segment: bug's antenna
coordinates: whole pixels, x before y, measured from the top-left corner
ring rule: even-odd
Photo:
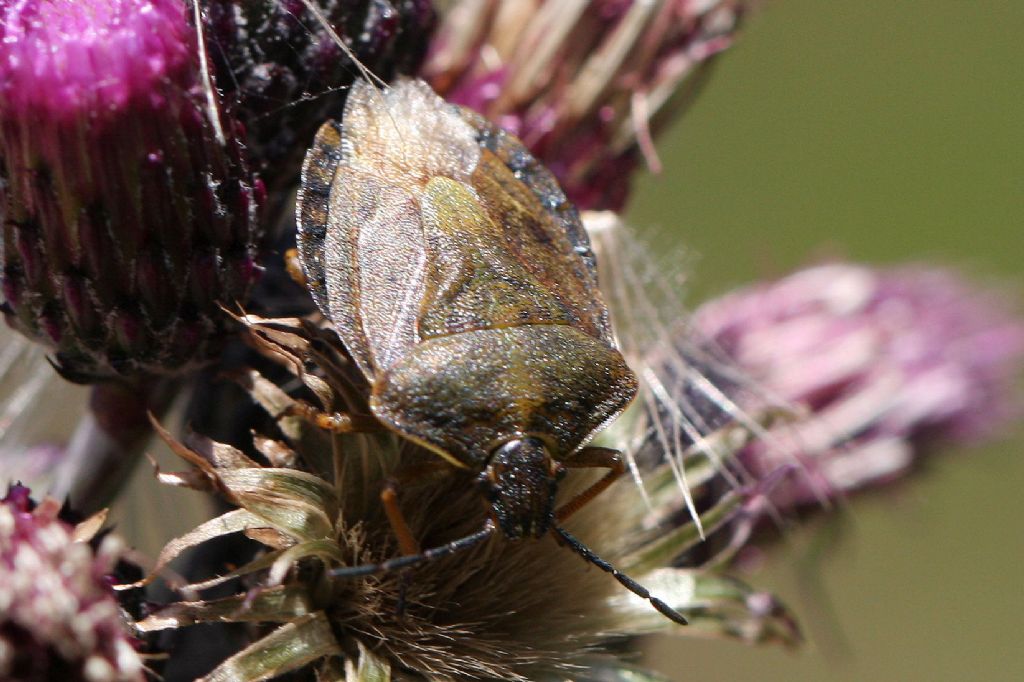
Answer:
[[[369,70],[357,56],[350,46],[340,37],[323,12],[320,7],[311,0],[301,0],[302,3],[311,14],[315,17],[317,21],[333,41],[353,62],[363,77],[370,83],[376,82],[378,86],[386,88],[388,84]]]
[[[481,530],[443,545],[428,549],[419,554],[401,556],[380,563],[338,568],[330,571],[329,575],[333,577],[346,578],[358,577],[400,570],[408,567],[442,558],[474,546],[492,535],[495,529],[493,521],[489,519]]]
[[[597,555],[580,541],[561,527],[553,526],[553,532],[568,544],[570,548],[591,564],[610,574],[629,591],[646,600],[659,612],[669,619],[681,625],[688,625],[688,620],[678,612],[663,601],[651,595],[647,589],[628,576],[619,571],[606,561]]]

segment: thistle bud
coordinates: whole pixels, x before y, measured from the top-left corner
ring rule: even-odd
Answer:
[[[435,20],[431,0],[319,0],[315,3],[331,28],[327,28],[302,0],[213,0],[204,4],[203,26],[210,46],[211,61],[225,102],[248,129],[251,155],[271,190],[296,184],[304,152],[324,119],[340,113],[348,86],[361,71],[352,56],[366,69],[386,80],[396,73],[413,73],[423,58]],[[335,42],[336,35],[351,49],[351,56]]]
[[[779,487],[772,499],[782,506],[816,502],[821,496],[880,484],[906,473],[933,443],[942,441],[975,439],[989,435],[1015,413],[1014,382],[1024,359],[1024,321],[1012,315],[1005,301],[995,293],[979,290],[951,272],[937,268],[907,267],[885,270],[843,263],[806,269],[782,279],[743,290],[704,305],[696,314],[695,325],[772,394],[804,411],[796,422],[774,431],[772,441],[749,446],[741,457],[751,471],[765,473],[796,457],[809,473]]]
[[[82,537],[88,523],[75,528],[56,518],[60,506],[54,500],[46,500],[38,506],[32,505],[27,487],[12,486],[0,501],[0,678],[11,681],[58,680],[98,682],[126,682],[143,680],[142,664],[128,637],[124,618],[107,580],[117,559],[119,542],[109,535],[95,552]]]
[[[654,2],[600,0],[593,2],[550,0],[484,2],[461,0],[449,9],[433,43],[423,74],[447,100],[475,109],[522,140],[534,155],[554,172],[569,198],[581,209],[620,209],[627,199],[629,178],[642,155],[657,170],[652,138],[675,112],[690,100],[711,58],[730,45],[745,3],[737,0],[661,0]]]
[[[258,273],[254,247],[262,186],[246,166],[240,127],[217,111],[210,97],[214,84],[202,76],[200,47],[184,0],[32,0],[3,5],[0,27],[0,212],[3,221],[2,288],[8,322],[22,333],[49,346],[65,376],[82,381],[173,372],[209,357],[216,349],[225,319],[218,306],[243,299]]]

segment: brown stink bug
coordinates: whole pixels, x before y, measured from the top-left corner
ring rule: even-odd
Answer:
[[[362,81],[352,87],[341,123],[327,122],[320,130],[304,164],[298,210],[298,255],[313,296],[371,386],[370,410],[384,426],[439,455],[439,462],[475,472],[492,512],[484,529],[454,542],[421,552],[397,506],[393,487],[381,495],[405,556],[378,564],[338,569],[334,575],[353,576],[393,570],[447,555],[485,539],[498,529],[510,539],[539,538],[549,532],[678,623],[683,617],[602,560],[561,527],[559,523],[604,490],[624,471],[621,454],[584,444],[625,409],[637,392],[637,380],[613,342],[606,308],[597,289],[595,259],[575,208],[568,202],[551,174],[515,139],[473,113],[446,103],[421,81],[403,81],[382,92]],[[609,474],[556,510],[557,483],[567,468],[605,467]]]

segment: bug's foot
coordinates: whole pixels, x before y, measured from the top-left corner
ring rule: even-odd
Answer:
[[[287,408],[285,414],[301,418],[323,430],[338,434],[351,433],[366,433],[383,431],[384,427],[374,418],[370,416],[349,414],[338,412],[327,412],[319,409],[303,401],[296,401]]]

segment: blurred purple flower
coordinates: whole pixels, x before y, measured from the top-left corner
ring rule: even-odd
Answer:
[[[1013,383],[1024,360],[1024,323],[997,292],[979,289],[951,271],[933,267],[871,268],[857,265],[835,264],[809,268],[773,282],[742,290],[706,304],[696,313],[695,325],[777,400],[806,410],[806,417],[773,430],[771,439],[748,447],[742,458],[755,475],[765,475],[796,455],[810,476],[778,488],[772,499],[784,506],[813,502],[823,496],[884,482],[905,473],[934,439],[968,440],[987,436],[1018,412]]]
[[[123,616],[107,580],[118,558],[119,542],[109,535],[96,552],[75,532],[85,532],[81,525],[78,530],[58,519],[59,505],[51,498],[34,507],[27,488],[13,485],[0,503],[0,679],[13,681],[60,680],[64,681],[115,682],[143,680],[142,664],[126,633]]]
[[[730,45],[745,4],[742,0],[659,0],[655,2],[557,0],[462,0],[449,9],[435,38],[423,74],[447,100],[475,109],[522,140],[534,155],[555,173],[567,195],[581,209],[620,209],[626,201],[631,175],[642,155],[655,171],[658,164],[651,137],[681,108],[691,100],[712,57]]]
[[[216,351],[224,319],[218,305],[244,299],[258,272],[254,253],[262,185],[247,168],[240,129],[214,106],[212,84],[203,78],[201,52],[184,0],[34,0],[0,3],[0,216],[3,222],[3,293],[8,321],[21,332],[50,346],[66,376],[80,380],[172,372],[208,358]]]

